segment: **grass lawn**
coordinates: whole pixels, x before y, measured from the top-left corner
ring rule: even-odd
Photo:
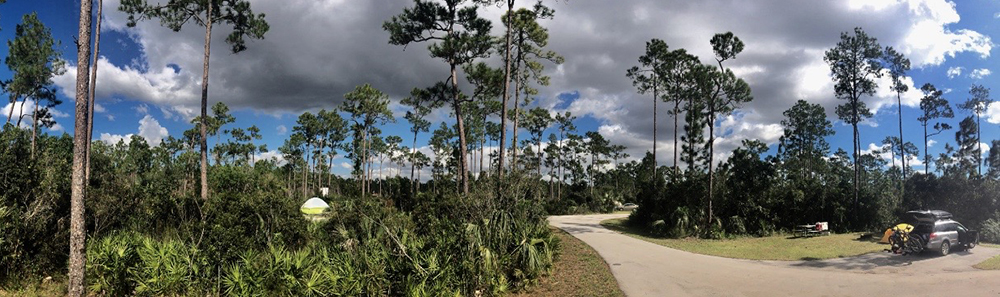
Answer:
[[[619,287],[607,264],[591,247],[560,229],[553,228],[552,232],[561,240],[561,249],[560,254],[556,260],[550,275],[543,277],[536,286],[531,287],[528,292],[522,292],[515,295],[520,297],[541,296],[625,296]]]
[[[978,269],[987,270],[1000,270],[1000,255],[993,257],[975,265],[973,267]],[[992,248],[1000,248],[1000,245],[987,243],[982,243],[979,245]]]
[[[0,296],[15,296],[32,297],[65,296],[67,292],[67,282],[64,275],[52,280],[42,281],[36,283],[34,282],[22,288],[16,290],[8,291],[0,287]]]
[[[881,251],[887,247],[870,241],[858,241],[859,234],[836,234],[825,236],[794,238],[786,234],[760,238],[752,237],[746,237],[734,239],[713,240],[701,239],[671,239],[652,236],[641,230],[637,230],[625,225],[626,218],[603,220],[601,225],[629,236],[668,247],[694,253],[732,258],[758,260],[815,260],[854,256],[874,252]]]

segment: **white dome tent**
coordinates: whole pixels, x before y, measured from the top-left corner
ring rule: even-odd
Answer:
[[[305,214],[309,214],[314,215],[323,213],[326,210],[330,208],[330,207],[326,202],[321,199],[317,197],[314,197],[309,199],[300,207],[300,211]]]

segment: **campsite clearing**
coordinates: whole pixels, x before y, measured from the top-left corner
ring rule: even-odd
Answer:
[[[814,237],[796,237],[786,234],[782,234],[766,237],[744,237],[733,239],[710,240],[689,238],[679,239],[674,239],[655,237],[641,230],[625,225],[626,218],[616,218],[602,221],[601,225],[609,229],[620,232],[625,235],[660,245],[680,250],[701,254],[731,258],[757,260],[817,260],[855,256],[884,250],[887,246],[868,241],[858,240],[859,234],[853,233]]]

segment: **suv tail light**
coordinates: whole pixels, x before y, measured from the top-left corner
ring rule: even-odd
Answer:
[[[932,233],[929,235],[929,239],[933,239],[937,237],[937,234],[936,233]]]

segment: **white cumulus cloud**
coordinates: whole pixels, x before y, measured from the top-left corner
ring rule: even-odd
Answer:
[[[139,125],[137,134],[131,134],[121,135],[117,134],[101,133],[99,139],[109,144],[117,144],[118,142],[123,140],[127,143],[133,135],[137,135],[145,139],[148,144],[152,146],[157,146],[161,143],[163,139],[169,135],[168,130],[164,127],[162,127],[156,119],[147,114],[143,118],[139,120]]]
[[[947,77],[950,79],[960,76],[961,76],[962,73],[964,68],[956,66],[957,67],[949,67],[946,73]]]
[[[991,70],[983,68],[979,69],[976,69],[970,72],[969,77],[975,79],[981,79],[991,74]]]

